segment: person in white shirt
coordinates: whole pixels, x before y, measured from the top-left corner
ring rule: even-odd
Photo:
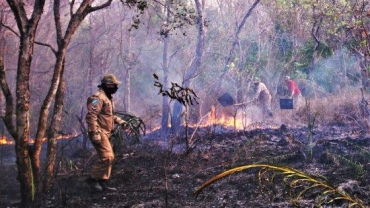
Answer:
[[[272,117],[273,115],[272,111],[271,110],[271,103],[272,97],[269,91],[264,83],[263,84],[259,78],[255,78],[253,82],[254,86],[254,94],[251,101],[249,102],[256,102],[257,104],[261,109],[264,117],[267,115],[267,116]]]

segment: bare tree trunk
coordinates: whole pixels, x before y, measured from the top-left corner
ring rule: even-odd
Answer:
[[[54,7],[55,22],[57,30],[57,39],[59,51],[56,54],[57,57],[54,72],[52,83],[47,96],[44,101],[44,104],[40,114],[40,117],[36,139],[36,141],[41,141],[42,138],[46,131],[46,123],[49,111],[48,112],[52,95],[54,95],[57,89],[56,87],[58,86],[58,96],[55,104],[55,108],[53,118],[52,125],[51,126],[52,134],[52,139],[56,139],[57,135],[57,129],[60,128],[60,121],[62,112],[63,102],[65,90],[65,83],[60,83],[63,78],[63,72],[66,53],[67,48],[71,40],[73,35],[83,20],[89,13],[109,6],[112,0],[109,0],[101,5],[96,7],[91,7],[89,1],[84,1],[80,6],[79,10],[75,13],[72,16],[65,34],[63,38],[61,31],[60,10],[60,4],[59,0],[56,0]],[[45,174],[49,176],[53,174],[54,166],[48,168]],[[52,157],[47,159],[50,161],[55,161],[55,154],[48,155]],[[44,184],[52,184],[50,176],[45,178],[50,181],[45,181]],[[37,145],[37,152],[38,158],[41,151],[41,147]],[[44,191],[49,191],[50,186],[46,186]],[[51,149],[56,148],[56,143],[51,143],[55,147],[50,147]],[[40,175],[39,168],[36,173],[36,174]]]
[[[70,14],[72,15],[65,33],[63,37],[62,30],[60,14],[60,0],[54,0],[54,16],[57,34],[58,51],[54,53],[56,54],[56,61],[52,81],[47,95],[43,103],[40,113],[38,127],[35,140],[35,151],[33,157],[34,166],[33,170],[38,194],[42,191],[40,184],[41,177],[40,166],[40,156],[42,145],[42,141],[45,136],[47,124],[51,102],[54,97],[59,86],[60,82],[63,78],[63,73],[64,63],[67,51],[67,48],[71,40],[73,35],[76,31],[86,16],[90,13],[103,8],[109,6],[112,0],[108,0],[104,3],[95,7],[90,7],[90,0],[84,0],[74,14]],[[51,158],[48,160],[55,160],[55,158]],[[51,173],[45,173],[48,174],[53,174]]]
[[[4,59],[4,54],[6,43],[5,37],[5,33],[2,26],[0,24],[0,73],[3,72],[5,72]],[[4,99],[2,94],[0,94],[0,116],[1,118],[2,114],[5,110],[5,107],[3,110],[3,105]],[[4,22],[4,17],[5,15],[3,11],[0,15],[0,23]],[[0,122],[0,129],[3,129],[3,124],[4,123]],[[2,86],[0,83],[0,88],[2,88]],[[1,82],[1,78],[0,80]]]
[[[18,64],[17,77],[16,95],[17,99],[16,106],[16,123],[17,125],[15,141],[15,148],[17,160],[18,178],[20,182],[21,190],[21,196],[22,200],[21,205],[22,207],[26,207],[30,206],[34,198],[33,194],[34,192],[34,182],[32,177],[31,168],[31,164],[28,145],[28,141],[30,130],[29,122],[30,118],[30,102],[29,79],[30,68],[32,57],[33,51],[33,47],[34,35],[35,33],[21,36],[21,39]]]
[[[35,38],[37,27],[43,11],[45,0],[35,0],[32,14],[30,19],[28,19],[23,2],[12,0],[7,0],[8,3],[14,15],[20,33],[19,36],[19,51],[17,72],[16,95],[16,116],[15,121],[12,119],[14,106],[10,106],[12,102],[11,94],[6,95],[7,102],[5,119],[8,130],[11,134],[15,141],[15,149],[17,161],[18,179],[20,183],[21,201],[21,207],[30,207],[34,199],[34,184],[32,172],[31,163],[28,145],[28,141],[30,130],[29,122],[30,118],[30,101],[29,80],[30,70],[32,59]],[[7,86],[6,79],[1,79],[2,85]]]
[[[55,164],[56,160],[57,146],[57,139],[60,134],[61,130],[61,125],[64,102],[66,87],[65,80],[61,80],[59,84],[55,100],[54,108],[53,113],[53,117],[52,119],[48,137],[48,145],[46,157],[45,174],[43,182],[43,192],[48,193],[52,187],[54,180]],[[62,74],[64,70],[63,68]]]
[[[2,117],[2,114],[5,109],[3,109],[3,96],[4,95],[0,94],[0,118]],[[0,53],[0,74],[2,70],[3,71],[4,71],[4,67],[3,56],[1,52]],[[0,141],[3,137],[4,133],[4,126],[2,121],[0,120],[0,133],[1,131],[0,137]],[[2,162],[2,160],[0,160],[0,165]],[[1,85],[0,83],[0,88],[2,88]],[[1,155],[2,157],[2,154]]]
[[[314,47],[312,52],[312,56],[311,65],[307,75],[308,75],[308,79],[311,79],[311,73],[314,71],[316,63],[316,59],[318,55],[318,49],[321,43],[319,39],[318,35],[322,21],[323,21],[323,17],[319,17],[321,16],[318,14],[316,14],[316,9],[314,5],[313,8],[313,18],[314,22],[312,26],[311,33],[311,35],[314,41]]]
[[[131,56],[131,35],[129,34],[128,40],[125,40],[126,46],[126,50],[123,49],[123,36],[121,33],[120,50],[120,58],[122,62],[123,68],[122,73],[124,78],[123,87],[123,95],[124,93],[123,102],[123,107],[124,105],[123,111],[128,112],[130,112],[131,92],[131,82],[130,71],[133,69],[132,64],[135,62],[131,59],[135,58]]]
[[[32,160],[34,164],[33,169],[37,193],[40,193],[42,188],[40,183],[41,181],[41,166],[40,155],[42,147],[43,139],[46,135],[45,135],[47,127],[49,114],[49,109],[52,101],[55,96],[59,83],[62,77],[62,66],[64,62],[65,56],[65,52],[59,54],[61,55],[57,57],[56,66],[55,64],[54,73],[53,77],[52,84],[46,97],[41,108],[37,131],[35,139],[34,149],[34,153],[32,156]]]
[[[192,78],[193,79],[201,64],[202,56],[203,56],[204,44],[205,33],[204,26],[204,19],[205,19],[203,11],[204,10],[205,2],[204,0],[203,0],[201,4],[199,0],[195,0],[196,8],[198,17],[197,18],[197,31],[198,31],[196,48],[195,49],[195,54],[188,69],[187,70],[184,77],[184,85],[185,87],[189,87],[191,83]],[[172,132],[176,134],[179,130],[181,123],[181,117],[183,106],[177,101],[176,100],[174,104],[173,113],[171,119],[171,124],[172,124],[171,128]],[[187,115],[185,115],[185,119],[187,119]]]
[[[167,25],[164,25],[164,30],[165,30],[162,35],[163,45],[162,63],[163,79],[163,90],[168,90],[169,86],[168,81],[168,51],[170,39],[169,32]],[[169,99],[167,96],[163,96],[162,101],[162,110],[161,131],[161,138],[166,140],[168,132],[169,114],[170,112]],[[166,22],[168,21],[170,17],[170,13],[169,8],[171,4],[169,0],[166,0],[164,9],[166,17]]]
[[[162,112],[161,131],[161,138],[163,139],[167,138],[168,129],[169,115],[170,108],[169,105],[169,99],[167,96],[163,96],[162,101]],[[163,82],[163,89],[166,90],[168,89],[168,50],[169,42],[169,38],[168,36],[163,38],[164,44],[163,54],[162,59]]]
[[[94,92],[96,87],[97,86],[93,87],[93,73],[94,73],[96,68],[93,66],[97,65],[95,63],[95,53],[94,55],[95,49],[95,41],[96,43],[95,37],[93,37],[92,29],[89,29],[89,36],[88,57],[89,55],[88,62],[88,77],[89,89],[89,93],[91,96]],[[91,23],[90,20],[89,18],[89,23]]]
[[[124,106],[125,106],[124,110],[125,112],[129,112],[131,111],[130,106],[131,98],[130,100],[131,94],[131,78],[130,73],[131,69],[129,68],[130,69],[126,69],[126,72],[124,78],[125,82],[124,80]]]
[[[78,9],[73,13],[74,9],[71,9],[71,19],[68,25],[64,38],[62,36],[60,12],[60,0],[54,0],[54,15],[56,28],[58,51],[53,50],[57,58],[51,85],[48,93],[41,108],[37,132],[33,148],[28,146],[28,141],[30,130],[29,122],[30,120],[30,93],[29,89],[30,73],[33,51],[37,26],[43,12],[45,0],[35,0],[32,14],[28,20],[24,3],[16,0],[7,0],[8,3],[14,15],[20,34],[19,55],[17,72],[16,95],[17,101],[15,106],[16,112],[15,123],[12,117],[14,108],[12,96],[7,87],[4,68],[0,72],[0,81],[6,100],[6,113],[4,120],[9,131],[15,141],[15,148],[17,160],[18,178],[20,182],[21,196],[21,207],[30,207],[35,198],[40,191],[40,154],[42,146],[42,140],[45,135],[47,123],[47,119],[49,115],[49,107],[54,97],[63,75],[62,70],[66,54],[66,49],[74,33],[77,29],[84,18],[90,13],[106,7],[110,5],[113,0],[107,0],[100,5],[93,7],[91,5],[91,0],[85,0],[81,2]]]

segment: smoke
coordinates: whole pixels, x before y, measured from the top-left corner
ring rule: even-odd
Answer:
[[[245,119],[245,125],[248,126],[253,123],[259,122],[263,122],[264,120],[263,114],[261,109],[258,106],[254,105],[250,105],[252,106],[247,106],[244,112],[244,117],[245,115],[244,121]]]
[[[316,90],[318,93],[327,95],[328,94],[337,94],[342,92],[347,89],[351,89],[358,88],[361,83],[360,83],[358,78],[355,77],[359,77],[359,72],[356,68],[356,57],[347,50],[346,49],[342,49],[337,51],[330,57],[326,59],[322,59],[317,62],[311,74],[312,84],[310,91],[306,91],[307,95],[312,95],[312,91]]]

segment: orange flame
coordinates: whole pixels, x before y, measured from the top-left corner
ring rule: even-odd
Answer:
[[[4,135],[0,140],[0,145],[7,145],[5,144],[9,145],[13,144],[13,141],[8,141]]]
[[[216,107],[212,105],[210,113],[208,115],[205,119],[205,121],[203,121],[201,126],[221,125],[225,126],[226,127],[234,128],[238,130],[244,129],[245,127],[245,120],[244,122],[240,115],[234,116],[226,115],[228,114],[221,112],[217,112],[216,114]]]
[[[69,139],[77,136],[77,134],[73,135],[71,134],[67,134],[69,135],[61,135],[57,137],[57,140],[65,139]],[[35,143],[35,139],[33,138],[29,138],[29,143],[31,144]],[[42,142],[46,142],[47,141],[47,137],[44,137],[42,140]]]
[[[14,144],[14,141],[7,140],[5,136],[4,136],[0,138],[0,145],[10,145]],[[61,135],[57,137],[58,140],[63,139],[69,139],[77,136],[77,134],[75,135]],[[34,144],[35,142],[35,140],[33,138],[29,138],[28,142],[31,144]],[[42,139],[42,142],[46,142],[47,140],[47,138],[46,137]]]
[[[33,144],[35,143],[35,139],[31,138],[29,138],[28,141],[28,143]],[[48,141],[47,140],[47,139],[45,136],[42,140],[42,142]]]

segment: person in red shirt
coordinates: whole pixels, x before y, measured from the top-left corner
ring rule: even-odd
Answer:
[[[292,79],[288,76],[286,76],[285,79],[286,85],[287,83],[288,88],[291,93],[291,98],[296,97],[302,94],[301,93],[301,92],[299,88],[295,82],[296,81],[290,80]]]
[[[293,100],[294,105],[298,108],[301,107],[303,99],[303,97],[299,88],[295,81],[294,81],[288,76],[285,77],[285,82],[290,92],[290,98],[294,99]]]

